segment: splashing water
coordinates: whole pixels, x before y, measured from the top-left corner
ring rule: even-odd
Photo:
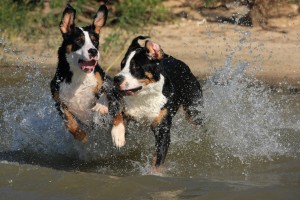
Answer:
[[[271,99],[271,91],[261,84],[251,76],[246,76],[247,68],[251,66],[247,63],[240,63],[235,67],[231,67],[231,58],[229,57],[224,67],[217,71],[214,76],[208,78],[206,87],[205,98],[204,111],[207,117],[207,123],[209,124],[208,133],[213,139],[217,148],[219,147],[234,156],[242,160],[248,157],[259,157],[266,156],[270,158],[275,155],[284,155],[289,150],[281,144],[278,139],[280,135],[279,129],[283,126],[282,119],[279,107]]]
[[[179,112],[173,121],[170,150],[167,161],[171,163],[170,171],[175,170],[174,166],[183,165],[179,172],[177,167],[175,174],[182,174],[186,170],[195,169],[196,173],[213,165],[224,166],[236,159],[240,162],[251,162],[251,159],[260,160],[271,160],[279,156],[300,156],[296,153],[300,150],[299,144],[300,140],[295,141],[292,149],[290,145],[292,139],[283,140],[282,129],[291,128],[292,123],[288,123],[283,117],[283,112],[289,112],[289,107],[283,108],[280,100],[276,99],[271,91],[252,76],[246,71],[252,66],[248,63],[240,62],[235,66],[232,65],[232,56],[228,56],[224,66],[216,71],[213,76],[209,77],[204,85],[204,107],[200,108],[205,117],[205,124],[203,128],[195,128],[186,122]],[[113,148],[108,126],[94,130],[89,135],[89,144],[84,145],[74,140],[66,130],[62,120],[56,110],[50,93],[49,82],[53,73],[42,69],[34,62],[26,67],[6,67],[1,70],[1,94],[0,99],[2,103],[0,110],[1,117],[0,132],[0,152],[28,151],[29,153],[76,158],[88,162],[92,162],[103,159],[112,159],[111,163],[116,164],[118,171],[126,169],[126,164],[132,173],[148,174],[150,170],[151,156],[154,144],[154,139],[150,129],[130,123],[126,146],[120,150]],[[107,172],[98,162],[97,172]],[[294,125],[293,132],[299,131],[298,127]],[[126,161],[120,161],[123,157]],[[109,168],[108,164],[103,166]],[[300,122],[296,120],[296,124]]]

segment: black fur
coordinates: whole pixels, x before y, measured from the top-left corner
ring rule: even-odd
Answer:
[[[78,50],[83,50],[84,54],[84,59],[88,58],[92,60],[83,60],[79,59],[77,63],[88,62],[93,62],[97,65],[91,65],[93,71],[88,72],[94,74],[94,84],[87,90],[89,95],[88,103],[92,104],[83,109],[88,109],[89,111],[96,105],[96,101],[103,93],[108,100],[109,112],[112,116],[116,109],[111,107],[118,104],[112,101],[117,101],[111,78],[107,76],[105,72],[98,63],[99,56],[98,54],[100,29],[105,25],[108,13],[107,7],[103,4],[99,8],[92,24],[81,29],[75,26],[76,11],[69,3],[64,10],[60,26],[61,34],[62,32],[63,41],[58,50],[58,63],[56,72],[50,84],[51,91],[55,104],[56,108],[61,116],[63,117],[66,126],[75,139],[85,142],[87,141],[87,135],[83,129],[77,124],[78,116],[76,116],[68,109],[68,105],[61,101],[60,87],[61,83],[70,84],[78,78],[72,71],[66,56]],[[87,42],[88,48],[84,47],[87,37],[91,40],[92,44],[88,43]],[[88,37],[82,32],[84,31],[88,32]],[[77,95],[72,94],[70,98],[71,98]],[[80,99],[81,102],[87,99]],[[82,73],[86,73],[83,70]]]
[[[167,99],[167,103],[160,109],[162,110],[166,109],[167,113],[160,122],[160,123],[151,127],[154,133],[156,144],[155,142],[156,150],[155,155],[156,159],[155,163],[155,167],[158,167],[164,163],[170,143],[170,129],[172,125],[172,119],[181,105],[188,116],[195,125],[202,125],[202,119],[200,116],[199,106],[202,106],[202,89],[200,84],[187,65],[183,62],[169,55],[165,54],[161,60],[150,59],[147,53],[148,51],[146,48],[139,45],[137,40],[149,38],[148,37],[140,36],[135,38],[129,48],[121,64],[122,70],[125,65],[127,59],[132,51],[136,51],[136,53],[131,60],[130,65],[130,71],[131,75],[138,79],[148,79],[144,72],[150,73],[155,81],[159,81],[160,75],[164,76],[165,80],[162,93]],[[114,79],[116,84],[119,85],[123,80],[122,76],[116,76]]]

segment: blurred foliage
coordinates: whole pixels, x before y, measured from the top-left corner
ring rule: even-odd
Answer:
[[[166,10],[162,4],[161,5],[161,0],[126,0],[116,5],[117,15],[119,24],[118,25],[123,29],[128,29],[130,26],[130,29],[135,29],[144,25],[145,24],[153,24],[170,19],[168,14]]]
[[[90,20],[96,14],[91,12],[84,12],[87,7],[93,10],[97,10],[100,1],[90,0],[13,0],[1,0],[0,9],[0,32],[8,36],[19,36],[25,39],[35,38],[41,35],[47,35],[49,31],[49,28],[58,27],[61,19],[62,12],[66,4],[69,3],[76,9],[78,17],[80,15],[83,19]],[[136,31],[145,24],[153,24],[170,19],[167,11],[162,4],[161,0],[119,0],[121,1],[111,0],[110,2],[116,11],[108,17],[114,19],[112,24],[108,23],[108,25],[112,25],[130,32]],[[77,21],[80,26],[80,20],[77,20]]]
[[[148,25],[155,24],[166,21],[171,20],[171,15],[163,5],[161,0],[125,0],[115,4],[116,11],[114,16],[112,16],[112,22],[116,27],[115,32],[111,33],[104,39],[105,41],[102,46],[103,51],[107,53],[112,49],[111,46],[118,46],[122,48],[126,42],[129,37],[132,37],[132,33],[136,33],[144,29],[145,24]]]
[[[219,1],[217,0],[204,0],[204,2],[205,6],[209,6]]]

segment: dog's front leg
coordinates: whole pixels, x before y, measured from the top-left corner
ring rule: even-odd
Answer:
[[[162,118],[159,124],[152,124],[152,129],[154,133],[155,137],[155,150],[152,169],[154,173],[161,173],[162,171],[162,166],[164,163],[168,150],[170,143],[170,130],[172,122],[172,119],[170,115],[166,115],[163,119]]]
[[[107,94],[101,94],[97,102],[96,101],[96,105],[92,108],[92,112],[93,111],[100,113],[101,115],[108,114],[109,110],[108,105],[108,101],[106,95]]]
[[[100,73],[102,69],[96,69],[100,71],[96,71],[95,73],[95,77],[97,81],[97,84],[94,90],[95,96],[98,99],[95,105],[92,109],[92,111],[94,111],[100,113],[101,115],[108,114],[108,102],[107,98],[106,91],[109,86],[105,86],[108,84],[104,84],[103,75],[104,77],[104,72]]]
[[[82,143],[86,143],[88,141],[87,134],[81,129],[79,127],[74,117],[70,111],[68,110],[67,106],[60,101],[59,93],[57,90],[59,89],[55,89],[53,83],[51,83],[52,94],[53,98],[56,103],[56,107],[59,112],[59,114],[63,117],[65,124],[65,125],[70,133],[74,136],[75,139],[84,142]]]
[[[78,124],[75,119],[72,113],[64,106],[63,111],[64,117],[64,121],[66,126],[68,130],[73,136],[75,139],[80,141],[84,143],[86,143],[88,142],[88,138],[86,133],[78,126]]]
[[[118,148],[120,148],[124,146],[125,144],[125,129],[124,120],[121,112],[116,114],[113,120],[113,126],[111,131],[112,139],[113,144]]]

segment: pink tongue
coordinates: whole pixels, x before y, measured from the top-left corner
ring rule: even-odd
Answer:
[[[89,61],[81,61],[80,64],[81,69],[86,72],[91,73],[95,67],[97,63],[97,61],[93,60]]]

